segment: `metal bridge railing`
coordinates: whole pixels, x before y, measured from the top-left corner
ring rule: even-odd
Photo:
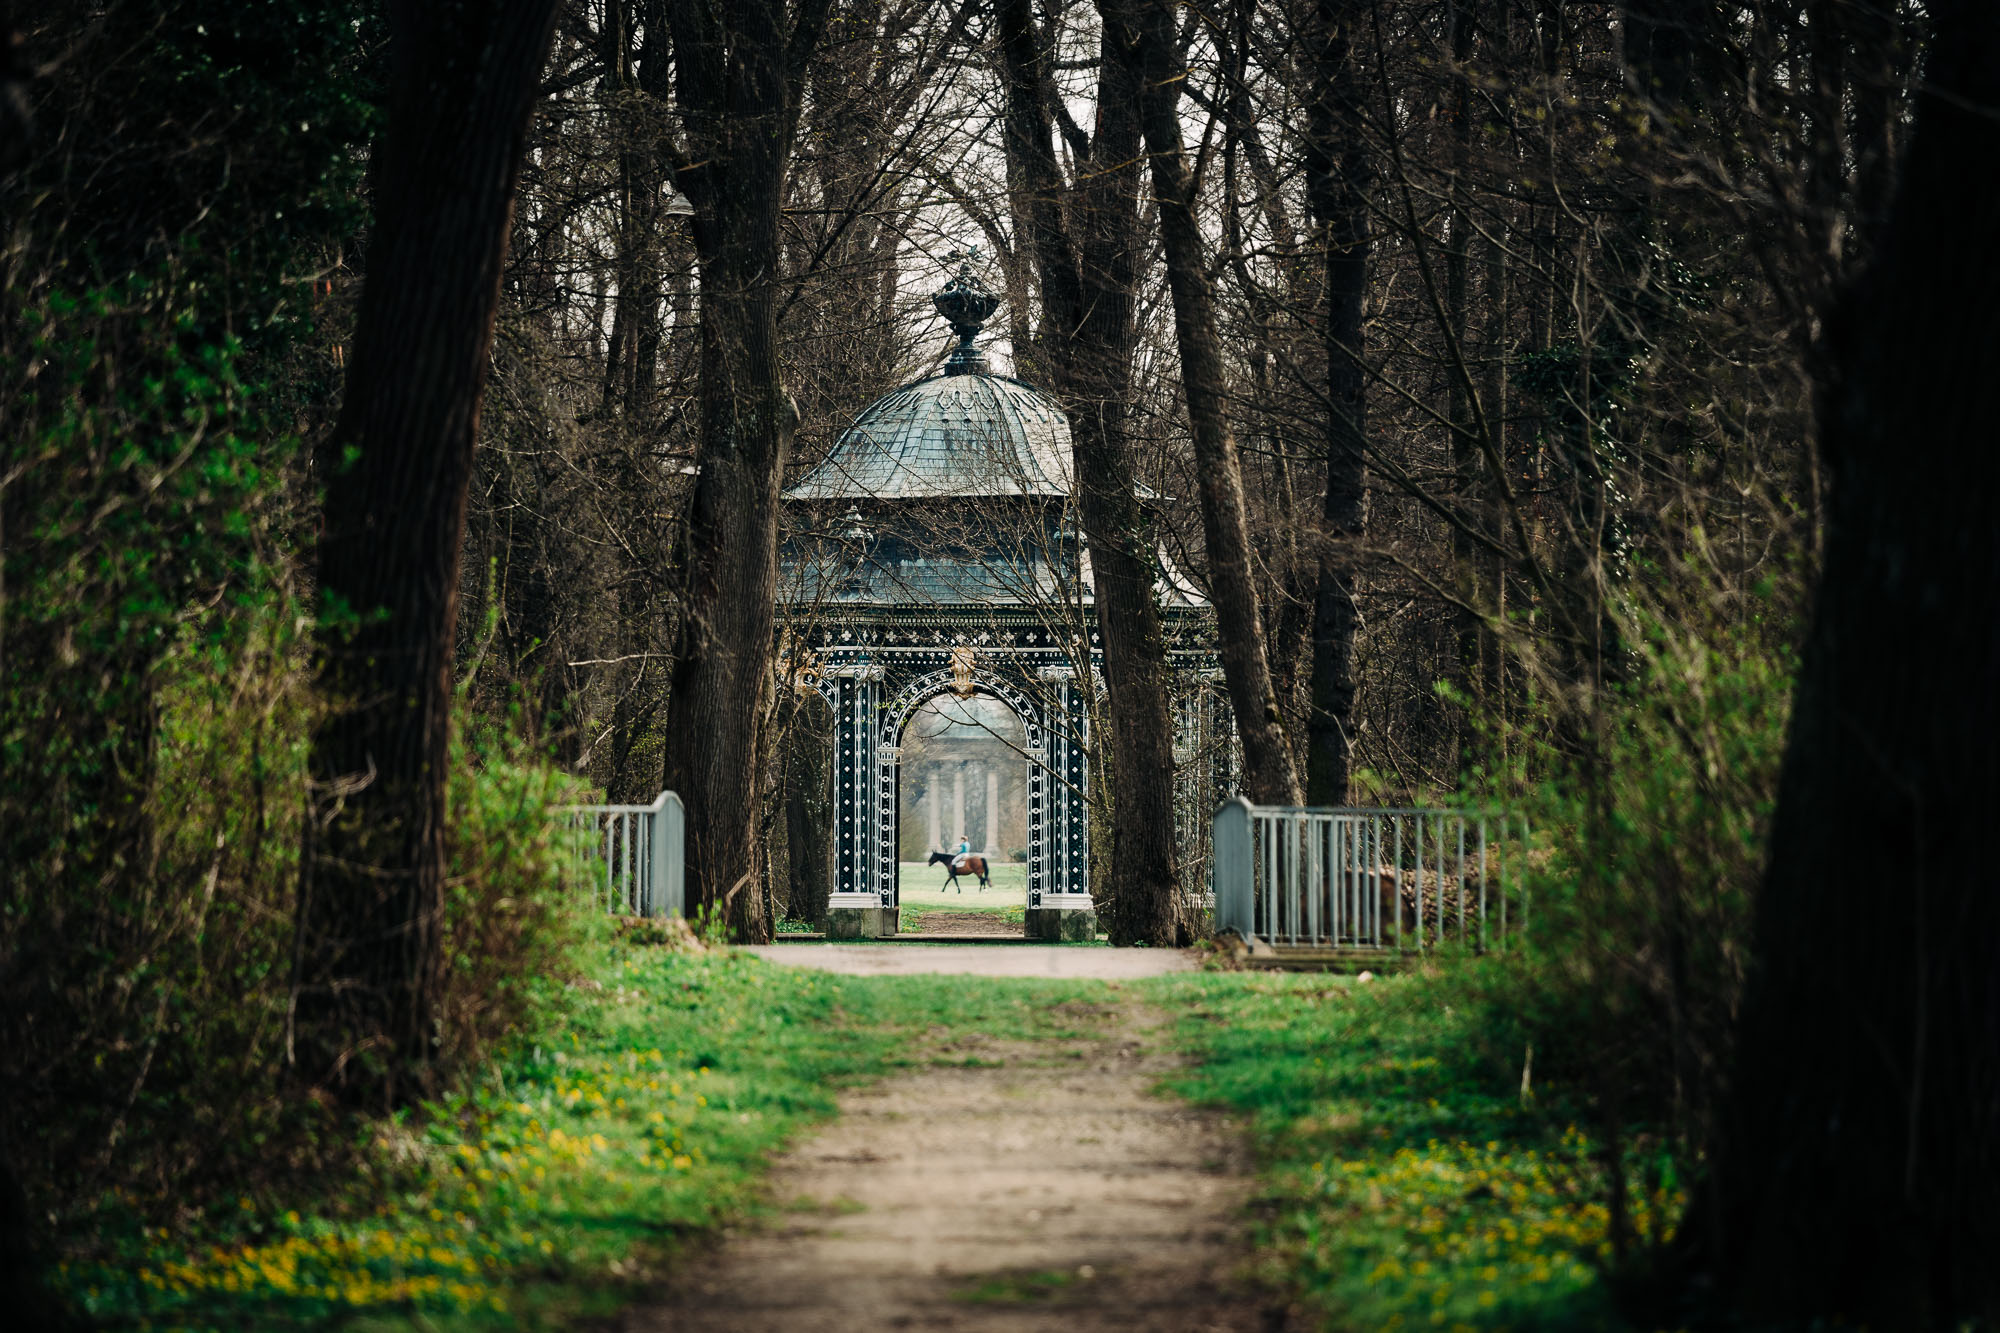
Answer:
[[[1218,808],[1213,824],[1216,927],[1278,946],[1422,951],[1443,944],[1480,948],[1499,947],[1511,931],[1525,928],[1528,902],[1521,862],[1529,831],[1525,820],[1517,815],[1436,810],[1255,806],[1239,796]]]
[[[663,791],[651,805],[593,805],[562,807],[575,846],[574,870],[579,886],[598,895],[607,913],[643,916],[684,915],[685,817],[682,800],[672,791]]]

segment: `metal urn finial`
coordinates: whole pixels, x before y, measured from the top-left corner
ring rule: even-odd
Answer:
[[[1001,304],[1001,297],[987,286],[974,268],[979,252],[976,246],[966,251],[955,251],[947,256],[947,262],[958,261],[958,271],[932,299],[935,307],[951,326],[960,339],[946,361],[945,374],[985,373],[988,368],[983,355],[973,344],[973,340]]]

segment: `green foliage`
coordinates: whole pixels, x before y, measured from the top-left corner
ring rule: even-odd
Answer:
[[[291,1187],[286,1177],[338,1168],[348,1155],[346,1131],[320,1107],[283,1091],[283,1043],[291,977],[293,903],[307,794],[306,743],[316,710],[306,667],[309,620],[287,603],[245,620],[228,639],[190,626],[156,669],[153,788],[143,813],[153,839],[152,874],[118,879],[108,900],[63,898],[15,899],[10,940],[17,944],[45,931],[65,941],[41,957],[38,971],[13,970],[22,1024],[8,1054],[23,1078],[8,1089],[15,1165],[69,1243],[91,1253],[96,1232],[120,1216],[164,1224],[224,1193],[264,1198]],[[599,918],[568,889],[561,860],[566,851],[549,807],[576,796],[569,782],[503,735],[486,731],[459,743],[450,785],[450,871],[444,917],[445,972],[438,1015],[442,1048],[463,1069],[508,1033],[545,1031],[565,1003],[576,954]]]
[[[357,231],[364,213],[359,187],[364,160],[355,150],[373,135],[379,92],[372,51],[383,38],[380,6],[365,0],[169,0],[144,6],[112,8],[57,0],[40,13],[32,40],[41,59],[61,58],[40,90],[39,139],[17,184],[59,206],[34,221],[70,287],[115,279],[166,253],[178,258],[199,301],[202,326],[246,334],[298,315],[283,307],[287,279],[302,297],[300,254]]]
[[[586,973],[563,988],[564,1024],[512,1045],[480,1076],[415,1119],[378,1126],[365,1154],[363,1178],[387,1182],[387,1192],[358,1186],[350,1199],[230,1200],[178,1228],[126,1231],[107,1255],[65,1269],[64,1286],[100,1320],[212,1330],[305,1328],[367,1315],[370,1328],[546,1328],[613,1309],[671,1260],[723,1225],[772,1206],[758,1182],[771,1153],[832,1110],[838,1089],[898,1065],[912,1035],[936,1027],[1031,1034],[1055,1024],[1058,1004],[1095,991],[1096,983],[1030,983],[950,977],[850,978],[766,964],[747,955],[603,942],[588,950]]]
[[[1463,1003],[1462,983],[1434,974],[1366,984],[1325,976],[1210,973],[1145,982],[1153,998],[1177,1015],[1172,1038],[1197,1064],[1168,1083],[1175,1092],[1247,1115],[1264,1182],[1256,1235],[1261,1276],[1296,1294],[1333,1327],[1578,1330],[1623,1329],[1601,1275],[1614,1258],[1606,1150],[1575,1124],[1578,1106],[1560,1091],[1539,1101],[1521,1095],[1521,1070],[1498,1068],[1481,1058],[1481,1010]],[[1676,1222],[1686,1200],[1675,1183],[1652,1175],[1636,1147],[1621,1163],[1631,1215],[1643,1236],[1662,1235]]]
[[[0,179],[10,223],[0,314],[0,860],[0,998],[15,1026],[0,1058],[0,1171],[69,1239],[103,1210],[166,1218],[226,1180],[251,1188],[329,1156],[315,1110],[279,1096],[303,736],[311,706],[302,686],[301,618],[293,581],[300,439],[327,411],[337,379],[324,325],[343,310],[309,275],[327,269],[354,228],[373,89],[357,74],[374,27],[368,6],[333,2],[96,6],[61,1],[38,9],[29,35],[38,135],[19,170]]]
[[[581,784],[540,760],[510,733],[476,722],[461,725],[448,784],[450,874],[445,890],[442,948],[445,970],[437,1014],[441,1045],[451,1059],[469,1065],[507,1034],[539,1030],[561,1010],[564,984],[575,970],[575,954],[597,917],[594,902],[574,892],[568,862],[574,853],[552,808],[589,799]]]
[[[699,907],[691,923],[695,938],[704,945],[711,947],[720,947],[729,943],[729,929],[726,913],[718,904],[710,903]]]
[[[1671,1127],[1687,1151],[1698,1141],[1715,1091],[1748,959],[1750,916],[1785,740],[1794,663],[1775,609],[1732,622],[1687,613],[1673,618],[1627,606],[1622,626],[1627,658],[1623,681],[1607,692],[1583,753],[1565,753],[1549,743],[1516,745],[1517,762],[1541,775],[1485,779],[1526,806],[1542,849],[1531,858],[1532,926],[1525,951],[1484,976],[1493,986],[1483,1038],[1500,1058],[1516,1059],[1532,1043],[1539,1066],[1553,1079],[1584,1081],[1628,1115]]]
[[[371,10],[353,3],[186,3],[118,9],[56,5],[38,35],[52,46],[72,45],[39,116],[51,143],[8,188],[38,203],[10,258],[0,302],[0,369],[11,398],[0,445],[8,647],[38,669],[80,667],[90,690],[143,694],[146,670],[186,621],[227,624],[236,598],[258,602],[283,556],[265,539],[286,500],[282,476],[296,451],[302,414],[327,401],[336,385],[330,357],[308,351],[323,294],[305,275],[323,268],[359,223],[360,148],[372,130],[371,87],[359,74]],[[16,671],[14,681],[58,684]]]
[[[0,428],[0,631],[9,659],[0,705],[0,852],[30,880],[147,871],[145,830],[129,826],[151,769],[153,668],[188,624],[226,640],[253,611],[285,592],[287,479],[303,428],[335,388],[330,357],[311,347],[320,288],[304,276],[323,267],[358,222],[359,147],[371,129],[369,85],[357,76],[370,11],[364,5],[259,1],[122,7],[55,4],[42,13],[34,36],[55,60],[37,113],[42,136],[21,173],[0,183],[12,203],[34,202],[10,247],[0,299],[0,372],[8,407]]]
[[[274,608],[238,626],[228,639],[187,629],[152,671],[149,773],[128,818],[145,830],[145,865],[99,882],[40,879],[28,864],[6,901],[7,996],[18,1025],[7,1048],[4,1105],[14,1166],[39,1208],[65,1230],[107,1203],[148,1216],[168,1215],[223,1180],[260,1181],[301,1165],[317,1151],[305,1132],[316,1116],[279,1098],[272,1075],[281,1057],[289,956],[289,886],[297,865],[303,741],[310,712],[295,619]],[[121,828],[97,811],[64,806],[59,787],[38,815],[61,821],[43,843],[56,851],[50,874],[89,865]],[[10,799],[23,799],[20,769],[9,770]],[[58,750],[51,762],[81,764],[81,750]]]
[[[1492,1079],[1508,1073],[1558,1091],[1605,1157],[1634,1165],[1635,1178],[1599,1171],[1596,1203],[1636,1274],[1650,1262],[1645,1248],[1662,1240],[1653,1196],[1674,1193],[1695,1174],[1714,1123],[1749,958],[1752,911],[1786,738],[1797,614],[1784,593],[1798,581],[1767,578],[1755,592],[1729,591],[1699,529],[1689,533],[1695,554],[1674,566],[1636,565],[1643,581],[1611,607],[1619,655],[1614,681],[1597,693],[1562,699],[1572,720],[1552,735],[1522,727],[1490,727],[1483,752],[1508,758],[1471,782],[1484,799],[1525,811],[1537,835],[1526,864],[1533,909],[1528,930],[1506,953],[1443,977],[1429,988],[1438,1001],[1470,1019],[1451,1038],[1456,1058],[1482,1065]]]

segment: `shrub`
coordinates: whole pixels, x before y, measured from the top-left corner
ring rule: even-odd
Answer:
[[[172,1220],[221,1190],[256,1192],[326,1151],[315,1108],[286,1099],[280,1088],[290,963],[291,909],[303,805],[304,740],[312,711],[295,615],[276,597],[227,635],[184,629],[149,680],[151,730],[144,804],[124,828],[144,831],[146,857],[118,856],[115,876],[89,881],[62,877],[60,859],[23,874],[10,886],[5,925],[5,999],[15,1024],[0,1070],[0,1106],[14,1167],[36,1211],[64,1231],[107,1203],[144,1217]],[[69,825],[49,832],[49,845],[82,848],[78,863],[98,866],[90,844],[114,834],[80,811],[52,800],[39,817]]]
[[[597,916],[587,895],[574,894],[566,860],[573,852],[552,807],[589,798],[579,784],[530,752],[522,742],[494,726],[476,724],[454,745],[455,760],[449,782],[449,878],[446,889],[442,942],[445,970],[438,1009],[441,1044],[450,1061],[476,1060],[502,1035],[539,1027],[575,969],[576,948]]]
[[[379,1175],[353,1176],[356,1128],[287,1084],[284,1068],[295,893],[306,798],[306,746],[316,708],[306,665],[306,621],[291,601],[275,596],[226,636],[185,630],[154,674],[151,792],[143,813],[153,849],[146,867],[91,893],[53,879],[14,884],[6,905],[5,994],[15,1026],[0,1065],[0,1103],[12,1159],[34,1216],[52,1219],[56,1241],[72,1259],[99,1257],[140,1224],[183,1232],[205,1213],[228,1214],[321,1189],[380,1188]],[[497,729],[461,738],[450,783],[451,871],[445,909],[440,1037],[446,1071],[466,1068],[509,1032],[532,1032],[548,1018],[597,915],[565,891],[562,840],[548,807],[577,797],[569,780]],[[81,820],[66,836],[88,838],[94,830]]]
[[[1701,625],[1699,616],[1652,614],[1627,606],[1623,623],[1626,660],[1622,683],[1607,691],[1586,745],[1565,753],[1546,740],[1521,758],[1539,777],[1487,781],[1526,806],[1540,846],[1528,862],[1533,911],[1524,947],[1461,972],[1451,984],[1486,1015],[1474,1028],[1490,1058],[1531,1079],[1575,1084],[1595,1101],[1610,1152],[1624,1126],[1643,1125],[1665,1132],[1676,1156],[1687,1157],[1700,1142],[1716,1099],[1749,954],[1750,917],[1784,744],[1794,661],[1776,617]]]

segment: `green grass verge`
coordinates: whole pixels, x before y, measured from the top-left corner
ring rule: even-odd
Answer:
[[[1333,1327],[1380,1329],[1623,1330],[1599,1275],[1610,1255],[1603,1156],[1558,1105],[1523,1107],[1518,1078],[1478,1063],[1471,1018],[1436,979],[1418,976],[1363,983],[1326,975],[1207,973],[1149,979],[1142,992],[1175,1016],[1171,1037],[1196,1063],[1167,1085],[1178,1094],[1244,1114],[1249,1122],[1262,1176],[1257,1240],[1263,1277],[1297,1293]],[[1670,1183],[1656,1196],[1640,1187],[1640,1162],[1627,1161],[1636,1230],[1648,1237],[1678,1216],[1685,1200]]]
[[[914,1035],[978,1030],[1011,1036],[1054,1035],[1053,1007],[1068,998],[1100,997],[1100,983],[1028,982],[955,977],[847,978],[766,963],[748,955],[687,955],[631,944],[602,945],[560,1036],[499,1061],[417,1124],[384,1126],[367,1153],[370,1170],[396,1184],[273,1216],[248,1202],[169,1231],[117,1233],[107,1224],[98,1256],[63,1269],[65,1285],[94,1318],[123,1328],[449,1330],[553,1328],[618,1307],[690,1240],[783,1204],[765,1198],[760,1179],[771,1156],[805,1127],[833,1113],[837,1091],[906,1063]]]

